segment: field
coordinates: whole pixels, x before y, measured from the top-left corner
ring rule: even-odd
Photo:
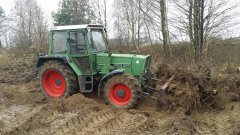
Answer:
[[[36,56],[34,51],[28,52],[20,53],[15,50],[1,50],[0,55],[0,135],[9,135],[34,134],[38,135],[53,134],[147,134],[197,134],[201,135],[203,134],[240,135],[240,74],[235,72],[220,72],[218,70],[201,67],[184,68],[177,66],[180,64],[170,64],[159,61],[153,61],[151,72],[153,76],[162,80],[161,82],[153,83],[152,86],[156,86],[164,83],[172,75],[176,76],[167,91],[167,98],[168,105],[164,107],[160,107],[152,100],[147,98],[143,98],[136,109],[126,110],[118,110],[104,104],[104,98],[98,97],[96,93],[84,95],[80,94],[76,94],[66,99],[49,99],[43,96],[36,84],[35,79],[35,70]]]

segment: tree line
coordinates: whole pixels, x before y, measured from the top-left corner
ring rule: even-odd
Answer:
[[[158,44],[162,44],[164,51],[164,53],[167,58],[172,57],[172,44],[179,42],[186,42],[190,43],[194,57],[195,62],[197,63],[204,58],[207,54],[210,39],[216,37],[225,37],[222,34],[226,32],[231,28],[235,26],[236,21],[235,17],[239,15],[236,10],[238,6],[237,2],[233,4],[226,0],[168,0],[170,1],[162,0],[114,0],[115,10],[114,15],[115,19],[116,36],[119,40],[125,42],[122,44],[130,44],[136,47],[137,51],[140,46],[144,44],[151,45]]]
[[[172,57],[172,47],[175,42],[184,41],[189,43],[193,53],[195,62],[201,61],[207,53],[209,45],[209,40],[214,37],[220,36],[225,32],[235,25],[234,20],[237,14],[236,12],[237,4],[232,4],[227,0],[152,0],[60,0],[58,10],[52,13],[53,23],[55,25],[70,25],[96,23],[103,24],[111,35],[112,36],[108,36],[118,42],[118,45],[124,45],[133,46],[140,53],[140,48],[144,45],[162,45],[165,57],[168,58]],[[6,46],[10,47],[14,46],[27,48],[32,47],[40,47],[48,44],[48,33],[49,25],[43,14],[43,12],[36,0],[15,0],[14,8],[8,16],[5,16],[4,11],[0,7],[0,33],[4,40]]]
[[[43,45],[46,45],[48,42],[48,25],[47,21],[44,16],[42,10],[38,4],[36,0],[15,0],[13,8],[8,16],[4,15],[3,20],[0,25],[1,27],[1,35],[3,38],[6,46],[10,48],[11,47],[16,47],[27,48],[34,47],[39,48]]]

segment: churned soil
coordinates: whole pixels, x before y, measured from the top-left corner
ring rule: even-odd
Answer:
[[[238,135],[240,132],[240,103],[236,101],[227,103],[225,104],[223,109],[219,110],[213,109],[205,110],[200,112],[194,111],[190,114],[186,115],[185,108],[180,106],[173,110],[160,110],[148,99],[144,99],[136,109],[128,110],[118,110],[106,105],[91,98],[86,97],[81,94],[76,94],[66,99],[46,99],[34,86],[32,82],[28,83],[15,85],[7,84],[0,84],[1,90],[0,95],[0,134],[71,134],[233,134]]]
[[[185,114],[190,115],[194,111],[204,111],[210,109],[220,110],[224,108],[225,104],[235,101],[240,101],[240,75],[238,74],[226,75],[223,79],[217,76],[212,74],[210,69],[184,69],[172,67],[168,65],[162,63],[158,63],[153,66],[153,70],[155,77],[162,81],[154,82],[156,86],[167,81],[171,76],[175,76],[173,80],[170,84],[166,91],[166,99],[168,103],[167,108],[171,110],[175,110],[179,108],[183,108],[185,110]]]

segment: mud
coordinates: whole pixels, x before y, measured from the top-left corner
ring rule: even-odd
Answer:
[[[1,88],[1,93],[4,92],[4,95],[12,95],[3,98],[5,99],[0,106],[0,134],[12,135],[13,134],[66,134],[236,134],[236,135],[240,133],[240,102],[231,102],[226,104],[224,109],[220,111],[216,110],[210,110],[203,112],[194,112],[190,115],[186,115],[183,108],[179,108],[174,111],[170,110],[166,110],[158,111],[154,110],[154,106],[149,106],[148,99],[144,99],[137,109],[127,110],[117,110],[113,108],[81,94],[76,94],[66,99],[47,99],[42,96],[41,92],[36,90],[32,82],[22,85],[0,84]]]
[[[23,135],[27,134],[46,135],[50,135],[55,134],[60,135],[71,134],[75,135],[88,134],[162,134],[194,134],[198,135],[205,134],[219,134],[240,135],[240,105],[239,94],[240,85],[239,80],[239,75],[232,75],[221,77],[213,75],[206,70],[200,71],[198,70],[194,71],[186,69],[175,68],[170,66],[159,63],[153,67],[153,75],[162,81],[151,84],[155,87],[162,84],[168,80],[173,74],[175,78],[169,87],[166,92],[167,106],[159,109],[153,100],[146,98],[142,99],[136,109],[126,110],[118,110],[109,106],[104,104],[104,99],[100,98],[93,94],[88,95],[76,94],[66,99],[50,99],[43,96],[43,95],[35,85],[34,76],[29,74],[35,70],[29,63],[34,63],[33,59],[27,64],[22,64],[17,63],[19,66],[9,68],[9,66],[0,64],[0,69],[1,73],[0,82],[0,135]],[[12,78],[15,74],[19,77]]]
[[[180,108],[184,109],[185,114],[190,115],[194,111],[199,111],[211,109],[219,109],[219,110],[223,109],[225,104],[234,101],[239,101],[240,97],[239,88],[240,90],[239,82],[240,78],[238,74],[232,75],[235,76],[231,78],[227,77],[221,79],[215,77],[211,73],[210,69],[185,69],[173,67],[169,65],[161,63],[154,64],[153,70],[152,72],[156,75],[154,76],[162,81],[155,82],[154,86],[157,87],[167,81],[171,76],[175,76],[173,80],[166,91],[166,99],[168,103],[167,108],[174,111]]]
[[[33,78],[34,80],[35,72],[35,64],[37,59],[35,55],[31,54],[26,55],[22,56],[15,57],[15,55],[13,54],[8,54],[6,53],[4,57],[0,55],[0,62],[1,60],[0,69],[0,83],[12,83],[10,84],[17,83],[25,83],[31,81]]]

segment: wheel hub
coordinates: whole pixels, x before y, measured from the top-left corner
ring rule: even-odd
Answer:
[[[119,89],[117,92],[117,96],[121,98],[123,98],[125,95],[125,91],[123,89]]]
[[[115,83],[117,84],[113,84],[111,87],[111,88],[109,92],[109,97],[112,102],[113,103],[118,106],[124,106],[128,104],[131,100],[132,95],[131,92],[131,91],[128,86],[122,83]]]
[[[62,83],[60,79],[57,79],[56,82],[55,82],[57,86],[61,86],[61,82]]]
[[[50,96],[56,98],[61,97],[65,92],[66,86],[66,82],[64,77],[61,73],[56,70],[47,70],[44,75],[43,77],[43,81],[42,81],[45,92]]]

